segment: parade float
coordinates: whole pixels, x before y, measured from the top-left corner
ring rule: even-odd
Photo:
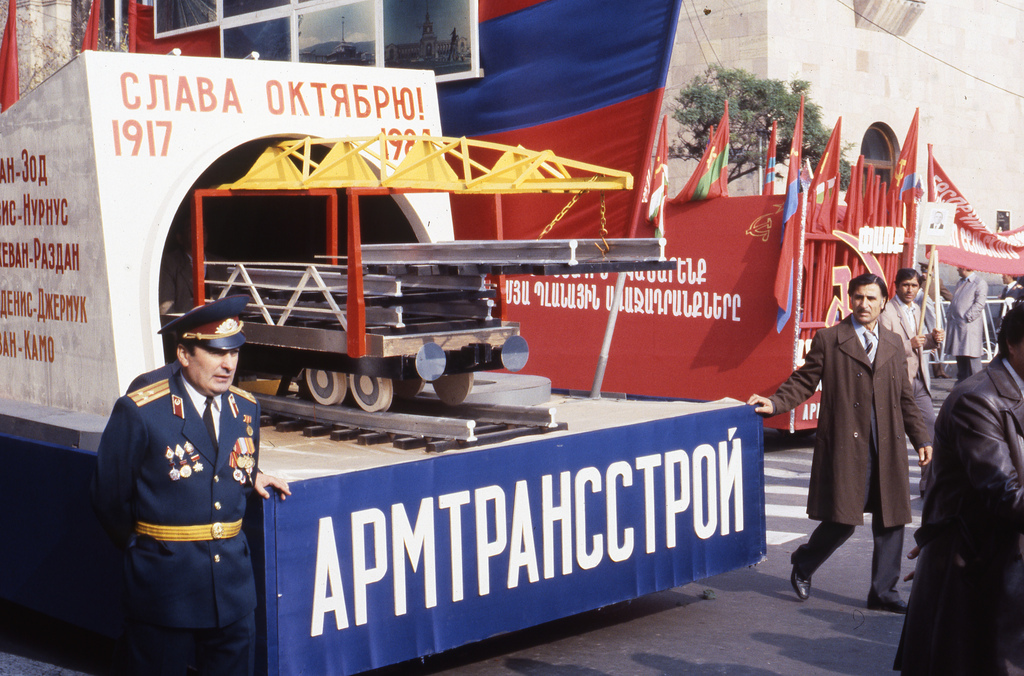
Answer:
[[[572,398],[489,371],[523,365],[531,333],[510,320],[499,294],[506,273],[552,275],[669,272],[659,240],[622,241],[618,220],[522,242],[518,209],[526,200],[563,203],[583,179],[622,214],[632,201],[629,173],[491,140],[478,142],[445,136],[433,72],[344,66],[89,52],[78,57],[0,116],[0,371],[6,384],[0,403],[0,461],[15,480],[2,497],[2,598],[111,636],[120,630],[120,558],[90,512],[88,490],[98,441],[111,406],[136,375],[164,364],[159,297],[161,262],[176,222],[186,221],[194,250],[194,297],[250,293],[241,383],[263,402],[261,467],[292,482],[291,498],[253,503],[245,526],[257,571],[260,668],[271,674],[357,673],[657,591],[760,561],[766,555],[761,420],[736,400],[710,403]],[[456,212],[475,199],[492,216],[487,227],[510,241],[491,247],[455,242]],[[396,394],[382,411],[339,402],[341,386],[352,385],[374,402],[384,387]],[[459,405],[448,406],[436,385],[450,374]]]

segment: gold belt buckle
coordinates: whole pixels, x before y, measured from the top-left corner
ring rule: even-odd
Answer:
[[[217,522],[212,525],[212,537],[215,539],[224,539],[224,527],[221,522]]]

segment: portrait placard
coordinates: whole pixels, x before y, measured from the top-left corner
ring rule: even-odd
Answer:
[[[956,208],[956,204],[936,202],[922,203],[919,212],[919,244],[926,245],[949,246],[955,228],[954,221]]]

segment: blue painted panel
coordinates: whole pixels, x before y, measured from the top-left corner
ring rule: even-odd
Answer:
[[[121,556],[110,542],[94,515],[89,498],[89,487],[96,464],[96,453],[0,434],[0,466],[6,479],[0,495],[0,584],[0,597],[61,620],[110,636],[120,634]]]
[[[271,648],[271,674],[353,673],[394,663],[686,583],[762,560],[766,553],[761,422],[750,407],[741,406],[641,424],[437,458],[294,483],[292,497],[274,506],[276,550],[266,556],[276,564],[276,595],[268,578],[268,599],[276,599],[277,641]],[[570,554],[563,559],[563,531]]]

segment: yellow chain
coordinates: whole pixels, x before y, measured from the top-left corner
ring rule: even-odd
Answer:
[[[595,245],[601,253],[603,259],[610,249],[610,244],[606,241],[607,228],[605,196],[605,192],[601,190],[600,217],[600,221],[601,225],[600,230],[600,237],[603,245],[603,247],[595,242]]]
[[[576,202],[578,199],[585,191],[580,191],[575,193],[571,199],[553,219],[549,224],[547,224],[538,237],[538,241],[541,239],[552,230],[555,224],[559,222],[562,218]]]
[[[572,198],[542,231],[537,239],[541,239],[552,230],[556,223],[558,223],[577,201],[582,194],[585,194],[590,191],[581,190],[573,194]],[[604,198],[604,191],[601,192],[601,216],[602,226],[601,224],[602,241],[606,232],[606,224]],[[588,180],[593,181],[598,180],[599,176],[594,176]]]

